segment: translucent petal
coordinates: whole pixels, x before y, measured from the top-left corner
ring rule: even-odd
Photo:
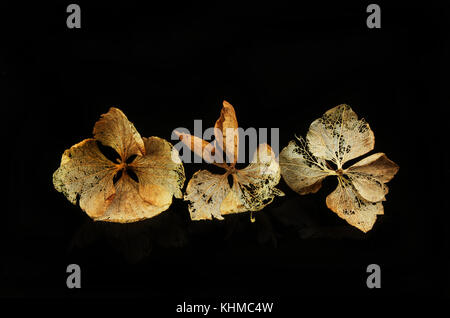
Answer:
[[[348,172],[355,172],[367,174],[372,176],[380,180],[381,182],[386,183],[390,181],[395,175],[399,171],[399,166],[389,159],[387,157],[384,153],[375,153],[359,161],[347,169]]]
[[[145,149],[143,141],[140,135],[137,131],[134,126],[127,118],[122,111],[117,108],[112,107],[107,113],[102,115],[100,119],[96,123],[93,130],[94,138],[102,143],[103,145],[111,147],[117,151],[123,161],[127,160],[132,155],[141,155],[145,154]]]
[[[334,162],[339,169],[347,161],[360,156],[368,152],[373,149],[375,140],[374,135],[370,128],[368,123],[364,119],[358,120],[358,117],[348,105],[339,105],[327,111],[323,116],[312,123],[308,132],[307,138],[309,149],[314,156]]]
[[[281,151],[280,156],[281,175],[290,188],[300,194],[316,193],[320,189],[322,181],[331,171],[326,166],[325,160],[313,156],[309,151],[305,140],[302,137],[298,138],[298,142],[292,141]]]
[[[183,200],[190,201],[189,210],[192,220],[212,219],[214,217],[221,220],[223,219],[220,211],[221,205],[230,190],[226,175],[213,174],[206,170],[201,170],[196,172],[188,183],[185,195]]]
[[[113,178],[117,170],[117,166],[105,157],[100,151],[94,139],[86,139],[65,151],[62,157],[60,166],[53,175],[53,183],[56,190],[63,193],[70,202],[76,205],[78,197],[80,206],[88,215],[94,218],[104,213],[115,191],[113,183]]]
[[[364,232],[371,230],[376,220],[377,215],[383,214],[383,207],[381,202],[370,202],[359,196],[355,189],[349,181],[342,177],[339,177],[339,183],[336,189],[331,194],[327,196],[326,203],[329,208],[350,224]]]
[[[275,196],[283,196],[284,193],[274,187],[279,183],[280,177],[280,167],[276,158],[270,146],[266,144],[260,145],[255,153],[251,164],[242,170],[237,170],[235,174],[238,188],[237,196],[243,204],[247,211],[259,211],[272,202]]]
[[[184,133],[180,133],[175,131],[180,141],[185,145],[193,152],[198,156],[204,160],[209,163],[213,163],[224,168],[228,165],[222,162],[217,162],[215,155],[216,149],[213,142],[209,142],[202,139],[196,136]],[[223,161],[221,157],[219,161]]]
[[[219,119],[216,122],[214,127],[216,142],[216,146],[221,147],[226,155],[228,159],[233,165],[237,162],[239,147],[239,139],[238,124],[235,112],[233,106],[226,101],[223,101],[223,105]]]
[[[181,189],[185,180],[183,167],[177,153],[169,142],[157,137],[141,138],[133,126],[121,111],[112,107],[95,125],[94,135],[101,140],[91,139],[85,140],[65,151],[62,158],[60,167],[55,172],[53,176],[53,182],[56,189],[64,194],[72,203],[76,204],[78,197],[80,206],[92,219],[123,223],[132,222],[151,217],[167,209],[171,205],[173,195],[182,197]],[[101,152],[97,145],[98,141],[113,148],[119,153],[121,158],[115,163],[106,158]],[[114,185],[113,177],[120,173],[118,180]],[[129,176],[133,174],[137,175],[138,181],[134,180]],[[131,155],[136,155],[133,162],[129,163]]]
[[[384,183],[392,179],[397,172],[399,168],[396,164],[387,158],[385,154],[381,153],[376,153],[358,162],[346,170],[345,173],[349,178],[360,195],[365,199],[369,201],[374,202],[385,200],[385,196],[388,192],[388,188]]]

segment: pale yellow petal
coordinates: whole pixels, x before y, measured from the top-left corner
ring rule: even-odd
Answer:
[[[385,200],[385,196],[388,192],[388,188],[384,183],[392,179],[398,170],[399,167],[382,153],[376,153],[358,162],[346,170],[345,173],[353,183],[353,185],[360,195],[365,199],[372,202],[383,201]]]
[[[235,174],[235,181],[239,187],[237,190],[237,196],[240,200],[247,211],[259,211],[272,202],[276,196],[283,196],[285,193],[274,187],[279,183],[280,177],[280,167],[276,158],[270,146],[266,144],[262,144],[258,148],[255,153],[251,164],[247,167],[241,170],[237,170]]]
[[[367,200],[371,202],[385,201],[385,196],[388,192],[388,187],[382,182],[378,179],[374,177],[363,173],[353,172],[346,174],[350,180],[360,196]]]
[[[359,196],[355,189],[347,179],[346,181],[343,177],[339,177],[339,183],[335,191],[334,191],[327,197],[326,202],[328,207],[351,225],[359,229],[364,232],[367,232],[372,229],[378,215],[383,214],[384,209],[381,202],[370,202]]]
[[[368,124],[364,119],[358,120],[357,116],[349,106],[344,104],[335,107],[327,111],[323,116],[312,123],[307,134],[307,138],[309,149],[314,156],[334,162],[338,168],[342,168],[342,165],[349,160],[356,158],[372,150],[375,142],[374,135]]]
[[[221,147],[226,155],[227,159],[234,165],[237,161],[238,157],[239,145],[239,139],[238,124],[235,111],[232,105],[227,102],[228,101],[223,101],[223,105],[219,119],[216,122],[214,127],[215,135],[216,146]]]
[[[354,172],[363,173],[374,177],[385,183],[389,182],[395,175],[399,171],[399,166],[389,159],[387,157],[384,153],[377,153],[369,156],[361,160],[353,165],[346,170],[349,172]]]
[[[243,202],[241,201],[240,196],[241,191],[237,180],[236,175],[232,175],[233,181],[233,185],[231,189],[231,192],[230,190],[222,203],[220,210],[222,215],[226,215],[228,214],[244,212],[248,211],[249,210],[245,207]]]
[[[53,175],[53,183],[56,190],[63,193],[70,202],[76,205],[78,197],[80,206],[90,217],[94,218],[102,215],[106,210],[115,191],[113,183],[113,179],[118,167],[105,157],[100,151],[94,139],[86,139],[65,151],[62,157],[60,166]]]
[[[205,170],[200,170],[195,173],[187,186],[184,200],[190,201],[188,209],[192,220],[199,220],[216,218],[222,220],[223,218],[220,211],[221,205],[230,190],[226,175],[220,175],[211,173]]]
[[[309,151],[305,140],[302,137],[298,138],[298,142],[292,141],[281,151],[280,156],[281,175],[290,188],[300,194],[316,193],[320,189],[323,179],[330,174],[330,170],[326,166],[325,160],[314,157]]]

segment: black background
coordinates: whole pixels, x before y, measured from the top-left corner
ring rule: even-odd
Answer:
[[[215,304],[221,301],[274,301],[276,310],[288,310],[306,303],[305,299],[343,299],[343,304],[371,299],[428,298],[449,296],[447,227],[443,216],[448,210],[445,176],[449,172],[443,118],[448,98],[445,68],[448,64],[447,25],[448,14],[441,6],[382,5],[382,29],[367,29],[367,3],[288,6],[177,5],[143,5],[131,2],[93,4],[80,1],[82,29],[66,28],[66,3],[8,6],[1,10],[12,18],[3,29],[2,74],[5,101],[2,108],[6,165],[2,168],[8,205],[2,209],[2,251],[0,296],[10,298],[77,300],[116,298],[145,303],[166,312],[174,312],[176,304],[186,301]],[[58,167],[63,150],[92,135],[93,123],[112,106],[120,107],[143,136],[158,136],[169,140],[172,130],[179,127],[193,128],[195,118],[212,127],[217,118],[224,98],[235,106],[240,127],[280,127],[280,147],[284,147],[296,134],[305,135],[310,123],[327,110],[345,102],[369,122],[377,140],[373,152],[384,152],[401,167],[389,187],[384,216],[379,217],[372,231],[364,235],[326,208],[325,199],[337,184],[331,177],[317,194],[299,197],[281,179],[279,187],[287,194],[256,214],[256,223],[250,223],[248,212],[229,216],[223,221],[191,222],[185,201],[175,200],[170,209],[153,219],[133,224],[94,223],[52,187],[52,174]],[[70,291],[66,286],[66,265],[74,263],[82,266],[82,289]],[[382,270],[382,289],[370,291],[366,286],[367,264],[378,263]],[[205,165],[185,163],[186,179]]]

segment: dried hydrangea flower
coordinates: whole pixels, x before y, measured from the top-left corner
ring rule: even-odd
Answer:
[[[142,138],[136,130],[134,126],[118,108],[110,108],[109,112],[102,115],[100,120],[95,124],[93,133],[94,138],[86,139],[66,150],[62,157],[60,166],[53,175],[53,182],[55,189],[64,194],[69,201],[76,205],[79,200],[79,205],[92,219],[97,220],[122,223],[133,222],[152,217],[166,210],[171,204],[173,195],[178,198],[182,197],[181,189],[185,181],[184,168],[176,150],[166,140],[156,137]],[[98,142],[115,150],[120,158],[115,162],[108,159],[99,149]]]
[[[338,179],[338,187],[326,199],[327,206],[350,224],[365,232],[373,228],[377,216],[384,213],[382,202],[388,192],[388,188],[385,184],[393,178],[399,168],[395,163],[388,159],[384,153],[372,154],[344,170],[343,166],[346,162],[369,152],[374,148],[374,135],[368,124],[364,119],[358,120],[357,116],[348,105],[339,105],[327,111],[323,116],[312,123],[305,139],[297,138],[299,143],[292,141],[280,153],[281,174],[289,187],[300,194],[316,193],[320,188],[322,180],[329,175],[335,175]],[[332,169],[327,161],[333,162],[337,169]]]
[[[190,201],[189,208],[191,219],[195,220],[210,219],[214,218],[222,220],[223,215],[248,211],[259,211],[272,202],[275,196],[280,196],[284,195],[281,191],[275,188],[281,178],[279,164],[270,146],[262,143],[255,152],[252,162],[245,169],[236,169],[238,155],[239,141],[238,124],[233,106],[224,100],[220,117],[216,122],[214,127],[216,139],[211,143],[195,136],[182,133],[178,134],[181,141],[206,161],[224,169],[225,174],[214,174],[206,170],[197,171],[189,181],[184,199]],[[224,163],[212,156],[216,151],[225,154],[230,164]],[[232,187],[228,181],[228,176],[232,176]]]

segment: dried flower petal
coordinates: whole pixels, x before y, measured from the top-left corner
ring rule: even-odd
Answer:
[[[216,147],[221,147],[226,156],[233,166],[237,161],[238,157],[239,145],[239,141],[238,124],[235,112],[233,106],[226,101],[223,101],[223,107],[219,119],[216,121],[214,129],[216,138]]]
[[[70,202],[76,205],[78,197],[80,206],[88,215],[94,218],[102,215],[105,211],[116,191],[113,184],[113,178],[118,170],[116,165],[106,158],[100,151],[94,139],[87,139],[66,150],[62,156],[60,168],[53,174],[53,183],[56,190],[63,193]]]
[[[181,197],[181,191],[184,181],[184,169],[176,151],[169,142],[157,137],[141,138],[134,127],[120,110],[112,107],[96,124],[94,130],[95,139],[87,139],[73,146],[64,152],[60,166],[53,175],[53,182],[56,190],[63,193],[71,203],[76,204],[78,197],[80,206],[92,219],[123,223],[136,221],[152,217],[167,209],[172,201],[172,196]],[[120,156],[117,163],[111,161],[102,154],[97,144],[99,141],[115,149]],[[113,180],[115,176],[119,177],[115,184]],[[139,180],[133,180],[132,174]],[[132,162],[127,162],[136,156]]]
[[[140,135],[137,131],[132,123],[128,121],[128,120],[121,110],[113,107],[107,113],[102,115],[100,119],[96,123],[93,130],[94,138],[106,146],[112,147],[121,157],[122,161],[124,161],[132,155],[141,155],[145,154],[145,149],[143,141]]]
[[[281,172],[285,180],[289,187],[300,194],[315,193],[321,188],[322,180],[332,172],[326,166],[325,160],[315,157],[309,152],[306,141],[302,137],[298,138],[298,142],[292,141],[280,152],[280,160]]]
[[[374,148],[374,136],[369,126],[363,119],[359,120],[357,116],[348,105],[340,105],[328,111],[320,118],[314,121],[311,125],[307,135],[307,142],[299,137],[299,145],[292,140],[282,151],[280,157],[281,173],[287,184],[295,191],[301,194],[314,193],[321,187],[322,180],[329,175],[336,175],[339,182],[337,189],[328,196],[326,200],[327,206],[350,224],[365,232],[369,231],[372,227],[378,214],[383,214],[383,207],[381,202],[385,200],[385,196],[388,192],[388,187],[384,184],[391,180],[396,173],[399,167],[382,153],[373,154],[346,169],[342,168],[344,163],[368,152]],[[326,160],[332,161],[337,166],[337,170],[332,170]]]
[[[309,144],[309,149],[314,156],[331,161],[336,164],[338,168],[342,168],[342,165],[347,161],[365,154],[373,149],[375,140],[374,135],[370,128],[368,123],[364,119],[358,120],[357,116],[349,106],[344,104],[335,107],[329,110],[320,118],[314,121],[311,125],[307,135],[307,140]]]
[[[383,201],[385,200],[385,196],[388,192],[388,188],[384,183],[392,179],[398,170],[398,166],[393,162],[387,158],[385,154],[381,153],[376,153],[356,163],[346,170],[346,173],[353,184],[353,185],[360,195],[365,199],[372,202]]]
[[[326,202],[327,206],[350,224],[364,232],[371,230],[376,220],[377,215],[382,214],[384,210],[381,202],[370,202],[359,196],[352,184],[343,178],[339,178],[339,183],[335,191],[334,191],[327,197]]]

